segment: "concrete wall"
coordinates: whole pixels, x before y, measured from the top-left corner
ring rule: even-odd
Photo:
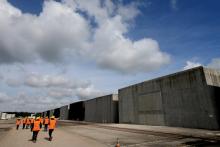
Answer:
[[[83,101],[78,101],[80,102],[77,102],[70,104],[69,114],[68,119],[71,120],[83,121],[85,118],[85,105]]]
[[[89,100],[85,101],[85,121],[93,122],[106,123],[117,123],[118,121],[118,95],[108,95],[104,96]]]
[[[46,111],[46,116],[49,117],[50,117],[50,110]]]
[[[50,116],[49,114],[50,117],[54,115],[54,109],[53,109],[51,110],[50,111]]]
[[[219,128],[219,93],[219,85],[220,73],[201,67],[177,73],[159,78],[134,85],[124,88],[119,90],[119,122],[122,123],[147,124],[148,125],[161,125],[183,127],[198,128],[215,129]]]
[[[55,110],[54,108],[54,116],[57,118],[61,117],[60,116],[60,108],[56,108]]]
[[[68,120],[69,110],[69,105],[65,105],[67,106],[62,106],[60,109],[60,119],[63,120]]]

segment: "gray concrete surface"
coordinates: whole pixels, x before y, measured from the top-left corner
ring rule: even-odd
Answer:
[[[203,130],[197,130],[198,134],[206,134],[205,136],[207,137],[202,139],[197,137],[176,135],[170,134],[170,127],[160,127],[160,130],[164,130],[160,133],[159,128],[148,126],[148,132],[146,130],[147,126],[135,125],[128,125],[122,124],[118,126],[120,124],[103,124],[87,123],[68,121],[61,121],[55,130],[53,136],[53,141],[51,142],[48,141],[48,136],[47,132],[40,131],[37,143],[34,143],[30,141],[32,134],[29,129],[21,130],[23,129],[16,130],[14,124],[12,129],[7,131],[0,139],[0,147],[27,147],[31,146],[52,147],[58,147],[62,146],[69,147],[75,146],[90,147],[111,147],[115,146],[116,141],[118,137],[121,147],[138,147],[159,146],[163,147],[182,146],[209,145],[213,145],[220,146],[219,139],[220,138],[212,139],[208,137],[206,133],[216,133],[218,132]],[[184,132],[181,130],[186,130],[185,134],[196,131],[194,129],[189,129],[173,128],[173,132]],[[0,128],[6,125],[11,125],[13,124],[0,123]],[[149,132],[149,128],[157,131],[157,133],[150,131]],[[2,133],[0,130],[0,136]]]
[[[117,123],[118,121],[118,95],[114,94],[110,94],[112,95],[108,95],[100,97],[99,97],[85,101],[85,121],[93,122],[106,123]]]
[[[62,106],[60,109],[60,119],[63,120],[68,120],[69,110],[69,105],[65,105],[67,106]]]
[[[216,129],[220,129],[220,109],[219,111],[220,103],[220,86],[220,73],[216,71],[201,67],[191,69],[155,79],[151,80],[127,87],[119,89],[119,123],[125,123],[140,124],[153,125],[172,126],[194,128]]]

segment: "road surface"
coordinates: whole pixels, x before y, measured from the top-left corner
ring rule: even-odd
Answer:
[[[29,129],[21,130],[23,129],[16,130],[14,124],[0,123],[0,147],[35,147],[33,146],[40,147],[72,147],[76,146],[87,147],[114,147],[116,143],[118,137],[120,142],[121,147],[143,147],[152,146],[150,147],[159,146],[163,147],[182,146],[219,146],[220,144],[217,140],[213,140],[191,137],[161,133],[146,132],[129,129],[115,129],[92,124],[80,124],[76,123],[66,124],[62,124],[58,125],[58,127],[54,132],[53,137],[53,141],[48,141],[48,136],[47,132],[40,131],[36,144],[30,141],[32,134]],[[10,130],[6,129],[10,126],[8,125],[14,126]]]

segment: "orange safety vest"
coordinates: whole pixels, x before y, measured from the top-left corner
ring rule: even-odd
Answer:
[[[38,119],[34,121],[33,131],[40,131],[40,120]]]
[[[29,125],[30,125],[30,119],[27,119],[27,120],[26,124]]]
[[[40,123],[43,124],[43,120],[44,119],[40,118]]]
[[[16,125],[20,125],[21,121],[22,120],[18,119],[16,121]]]
[[[23,124],[26,124],[26,120],[25,117],[22,121]]]
[[[49,124],[49,118],[45,118],[44,120],[44,124]]]
[[[56,119],[55,118],[53,119],[51,118],[49,122],[49,129],[54,129],[56,125]]]
[[[32,125],[34,123],[34,119],[32,117],[31,122]]]

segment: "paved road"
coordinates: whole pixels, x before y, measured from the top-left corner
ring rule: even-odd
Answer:
[[[105,147],[105,145],[101,143],[91,139],[81,136],[79,136],[75,134],[71,134],[67,132],[60,128],[57,128],[54,132],[53,136],[54,136],[53,141],[48,141],[48,135],[47,133],[42,131],[39,133],[38,140],[35,144],[31,141],[30,140],[32,136],[32,134],[29,129],[25,130],[19,129],[18,131],[14,128],[13,128],[4,135],[2,139],[1,137],[0,143],[0,146],[3,147],[28,147],[32,146],[41,147],[66,147],[80,146],[85,147]]]
[[[21,130],[23,129],[16,130],[14,124],[10,124],[10,125],[6,123],[2,124],[0,123],[0,147],[28,147],[32,146],[41,147],[70,147],[77,146],[88,147],[114,147],[114,146],[118,137],[122,147],[148,147],[148,146],[152,147],[159,146],[163,147],[190,146],[220,146],[220,142],[216,142],[216,140],[213,140],[190,137],[190,136],[186,137],[177,135],[172,135],[161,133],[156,133],[150,132],[144,133],[141,131],[128,130],[120,129],[114,129],[110,127],[103,128],[94,124],[67,123],[59,123],[58,127],[53,134],[54,139],[51,143],[47,138],[48,136],[47,132],[42,131],[39,133],[38,140],[35,144],[31,140],[32,134],[29,129]],[[12,129],[8,131],[1,128],[6,128],[11,125],[13,125]]]

